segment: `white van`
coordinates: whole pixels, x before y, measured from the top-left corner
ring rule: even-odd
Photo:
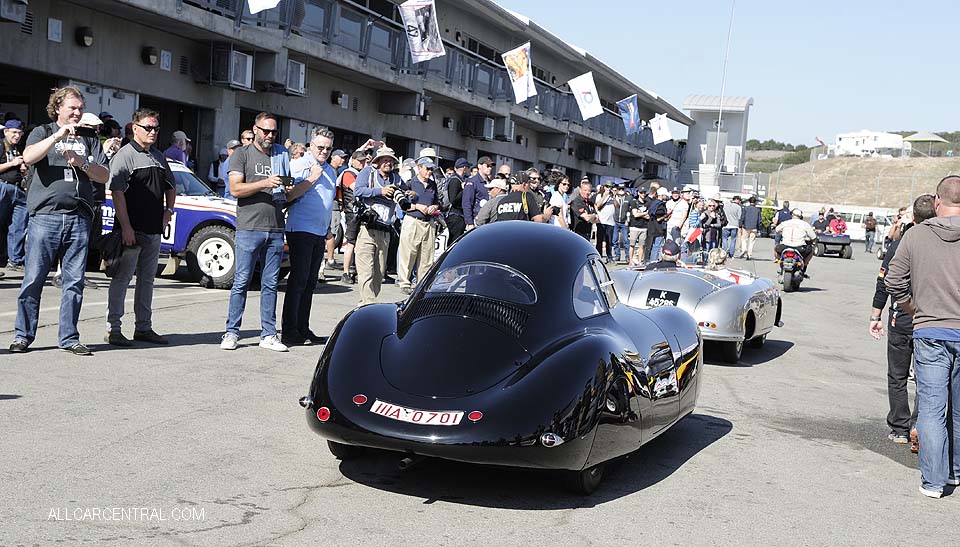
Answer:
[[[847,225],[847,230],[846,234],[850,236],[851,240],[858,241],[865,241],[865,227],[864,222],[868,212],[849,212],[839,211],[839,214]],[[881,212],[873,211],[877,222],[876,236],[875,240],[881,244],[886,233],[889,229],[893,222],[892,216]]]

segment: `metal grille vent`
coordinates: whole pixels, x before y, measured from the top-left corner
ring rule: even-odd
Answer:
[[[32,36],[34,31],[34,14],[30,11],[26,11],[25,16],[25,20],[20,26],[20,31],[22,34]]]
[[[497,300],[478,296],[453,294],[429,295],[419,300],[412,306],[406,310],[401,319],[402,327],[407,327],[417,320],[426,317],[436,315],[459,315],[479,320],[498,328],[513,336],[519,337],[530,314],[514,305]]]
[[[179,73],[182,75],[186,75],[190,74],[190,65],[188,57],[182,55],[179,62]]]
[[[359,102],[357,97],[353,97],[355,98],[352,98],[352,111],[357,113],[358,109]]]

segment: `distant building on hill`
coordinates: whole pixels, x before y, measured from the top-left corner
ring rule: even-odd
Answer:
[[[830,155],[835,156],[875,157],[885,155],[898,155],[904,150],[904,141],[902,135],[866,130],[855,132],[838,134],[834,145],[829,150]]]
[[[753,101],[753,97],[690,95],[684,101],[682,107],[695,122],[689,129],[686,149],[681,169],[680,182],[697,186],[708,195],[721,191],[749,194],[761,193],[752,177],[745,179],[743,174],[746,160],[746,147],[749,113]]]

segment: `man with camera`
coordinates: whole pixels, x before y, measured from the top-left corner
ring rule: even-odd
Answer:
[[[286,197],[294,181],[290,174],[290,159],[288,150],[275,142],[278,135],[278,122],[273,114],[262,112],[256,116],[253,127],[254,141],[236,150],[230,158],[229,175],[230,193],[237,198],[237,227],[235,237],[235,276],[230,296],[226,329],[220,347],[225,350],[237,350],[241,323],[250,283],[257,263],[262,263],[260,307],[261,333],[260,348],[282,352],[289,350],[277,336],[276,318],[277,289],[284,245],[285,222],[283,208],[287,201]]]
[[[437,194],[437,186],[432,177],[435,164],[432,158],[421,155],[416,164],[416,174],[408,183],[411,190],[407,193],[409,201],[398,201],[400,208],[404,211],[398,251],[398,267],[399,289],[405,294],[412,293],[412,283],[411,279],[413,267],[417,263],[417,282],[421,281],[433,264],[437,233],[436,216],[439,211],[439,200]]]
[[[6,251],[8,269],[22,272],[24,268],[24,244],[28,220],[26,204],[26,187],[28,168],[22,156],[20,143],[23,135],[22,122],[16,118],[7,121],[3,127],[2,157],[0,157],[0,223],[7,228]]]
[[[333,133],[326,127],[314,128],[307,154],[291,162],[291,171],[296,183],[287,194],[289,204],[285,228],[289,250],[290,270],[282,313],[282,343],[287,346],[320,343],[325,340],[314,334],[309,326],[313,292],[318,282],[324,258],[325,244],[334,238],[332,221],[337,177],[334,166],[327,162],[333,146]]]
[[[467,230],[473,229],[475,225],[474,221],[475,217],[481,208],[489,198],[489,194],[486,186],[490,181],[493,168],[495,164],[489,156],[483,156],[478,160],[477,169],[477,174],[467,179],[464,185],[462,197],[462,205],[464,213],[464,218]]]
[[[394,170],[399,162],[392,149],[383,145],[377,151],[370,165],[361,170],[354,185],[354,195],[359,198],[357,216],[359,223],[359,231],[355,248],[355,256],[361,305],[375,303],[379,294],[386,267],[387,255],[390,243],[390,236],[396,216],[394,198],[397,191],[402,192],[407,188]]]
[[[168,344],[167,340],[152,329],[152,302],[154,283],[157,271],[162,233],[173,217],[176,197],[176,182],[165,157],[155,148],[160,126],[158,113],[148,109],[140,109],[133,114],[133,139],[116,153],[110,164],[110,188],[115,211],[114,230],[120,229],[123,250],[108,270],[112,277],[109,289],[107,312],[107,332],[103,340],[112,345],[131,346],[131,342],[121,332],[125,298],[132,276],[137,276],[134,301],[135,321],[134,340],[157,344]]]
[[[573,220],[573,230],[590,242],[593,225],[599,223],[599,217],[591,195],[592,193],[592,184],[589,178],[585,176],[581,179],[577,193],[570,202],[571,215]]]
[[[78,88],[69,86],[54,90],[49,99],[47,112],[53,122],[35,128],[29,136],[23,155],[24,164],[34,167],[33,178],[27,196],[27,207],[30,218],[27,231],[24,276],[18,299],[18,310],[15,328],[15,339],[10,348],[10,352],[26,352],[35,338],[39,317],[41,293],[47,276],[57,259],[61,259],[62,277],[62,291],[59,319],[59,348],[77,355],[91,355],[90,349],[80,343],[77,325],[83,297],[85,267],[88,253],[90,225],[94,216],[94,200],[93,183],[104,184],[108,177],[107,160],[94,130],[82,130],[78,125],[84,110],[84,97]]]

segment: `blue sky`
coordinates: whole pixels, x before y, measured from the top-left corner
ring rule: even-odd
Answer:
[[[831,143],[837,133],[866,129],[936,131],[960,130],[960,60],[956,25],[960,18],[960,1],[935,0],[919,3],[888,0],[859,0],[788,2],[777,0],[738,0],[727,68],[726,95],[746,95],[754,97],[748,137],[812,145],[816,135]],[[575,2],[550,0],[497,0],[502,6],[530,17],[564,39],[586,50],[646,89],[651,89],[679,108],[687,94],[719,94],[723,55],[731,4],[730,0],[694,0],[684,2],[637,0]]]

